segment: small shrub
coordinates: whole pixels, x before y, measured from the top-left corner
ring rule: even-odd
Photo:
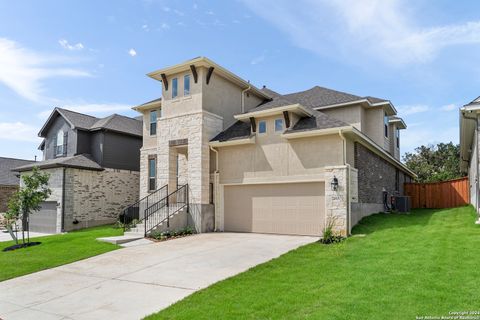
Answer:
[[[336,219],[336,217],[329,216],[328,218],[327,216],[327,222],[322,234],[322,238],[320,240],[321,243],[326,244],[338,243],[343,241],[344,237],[334,230]]]
[[[190,227],[186,227],[186,228],[175,230],[158,231],[154,231],[148,236],[151,238],[162,241],[167,239],[181,237],[193,234],[196,232]]]

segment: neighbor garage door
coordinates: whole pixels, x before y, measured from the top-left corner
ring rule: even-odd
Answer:
[[[300,183],[249,185],[225,186],[224,193],[224,230],[228,231],[306,235],[320,235],[323,227],[325,206],[324,191],[324,183]]]
[[[30,215],[30,231],[36,232],[49,233],[56,233],[57,211],[57,205],[55,201],[48,201],[42,203],[40,210]]]

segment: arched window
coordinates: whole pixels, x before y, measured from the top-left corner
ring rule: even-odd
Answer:
[[[58,156],[60,156],[64,154],[64,134],[63,130],[59,130],[56,137],[55,155]]]

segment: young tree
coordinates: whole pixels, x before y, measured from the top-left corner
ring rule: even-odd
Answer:
[[[40,204],[50,196],[51,192],[48,186],[49,174],[40,172],[38,168],[34,167],[31,175],[22,175],[23,185],[10,199],[8,205],[8,210],[5,216],[7,223],[7,228],[10,234],[18,245],[18,238],[14,233],[12,228],[20,218],[22,223],[22,241],[25,245],[25,231],[27,231],[27,242],[29,242],[29,215],[40,209]]]
[[[460,148],[458,144],[456,145],[451,142],[447,143],[440,143],[436,146],[430,145],[417,147],[414,153],[405,153],[403,159],[407,167],[408,167],[418,175],[417,182],[436,182],[454,179],[462,177],[460,170]]]

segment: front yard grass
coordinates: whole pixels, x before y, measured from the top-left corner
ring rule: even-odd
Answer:
[[[218,283],[194,294],[166,309],[145,319],[364,319],[413,319],[417,316],[440,316],[459,311],[480,310],[480,227],[474,224],[475,212],[472,206],[441,210],[416,210],[410,215],[378,214],[365,218],[353,230],[354,236],[339,244],[330,245],[312,244],[300,248],[239,275]]]
[[[1,250],[14,244],[14,241],[4,242],[0,242],[0,281],[2,281],[42,270],[51,268],[83,259],[120,248],[112,244],[96,241],[95,239],[99,237],[117,236],[123,234],[123,229],[116,229],[111,226],[100,226],[67,233],[37,238],[32,238],[31,241],[40,241],[41,245],[11,251],[3,252]]]

